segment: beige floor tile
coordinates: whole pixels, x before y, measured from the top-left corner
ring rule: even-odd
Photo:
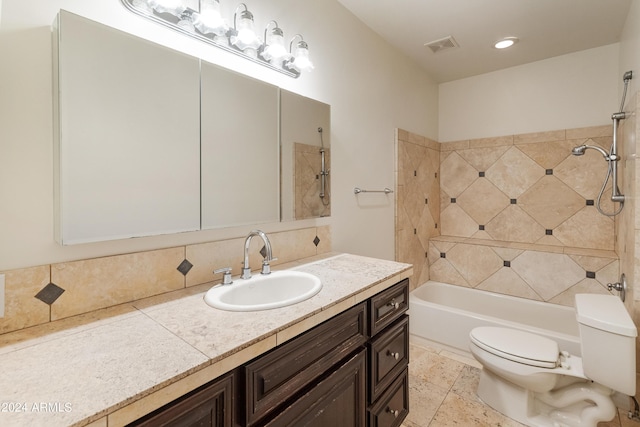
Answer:
[[[484,427],[489,426],[518,427],[523,425],[503,415],[489,407],[481,403],[478,399],[472,400],[466,399],[454,393],[449,393],[440,406],[428,427],[457,427],[461,426],[470,427]]]
[[[463,363],[448,358],[431,351],[426,350],[418,356],[410,359],[410,374],[439,387],[449,390],[452,386],[465,366]]]
[[[447,389],[440,387],[415,376],[409,375],[409,413],[407,417],[404,421],[404,425],[408,427],[428,427],[430,423],[447,394]]]

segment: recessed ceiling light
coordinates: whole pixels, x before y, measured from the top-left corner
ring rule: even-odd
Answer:
[[[498,49],[504,49],[512,46],[520,40],[516,37],[507,37],[497,41],[494,45],[494,47]]]

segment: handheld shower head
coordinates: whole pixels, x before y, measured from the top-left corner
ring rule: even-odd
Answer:
[[[576,156],[580,156],[584,155],[585,152],[587,147],[585,146],[587,145],[579,145],[581,146],[577,146],[572,149],[572,155]]]
[[[605,159],[606,161],[610,160],[610,158],[609,153],[608,153],[603,149],[597,146],[582,144],[584,145],[577,146],[572,149],[572,155],[579,156],[584,155],[586,150],[589,149],[593,149],[601,153]]]

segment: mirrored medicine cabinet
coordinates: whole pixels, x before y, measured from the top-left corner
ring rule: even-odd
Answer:
[[[109,27],[61,9],[53,27],[54,135],[54,171],[56,240],[63,245],[327,216],[330,212],[330,106]]]

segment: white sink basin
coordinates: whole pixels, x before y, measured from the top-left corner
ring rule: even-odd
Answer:
[[[216,285],[206,293],[204,299],[207,304],[213,307],[230,311],[254,311],[270,309],[288,306],[308,299],[315,295],[322,289],[321,279],[309,273],[294,271],[277,271],[267,275],[256,274],[249,279],[235,279],[232,285]]]

